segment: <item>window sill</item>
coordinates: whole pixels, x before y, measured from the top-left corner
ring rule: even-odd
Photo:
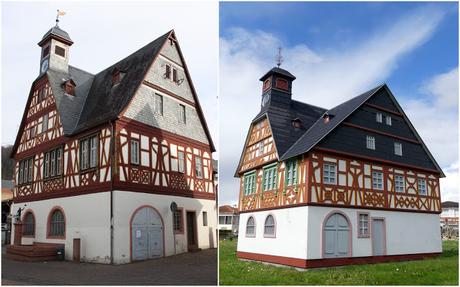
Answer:
[[[98,170],[98,167],[92,167],[94,168],[89,168],[84,170],[80,170],[79,174],[81,175],[84,174],[96,171]]]
[[[359,235],[356,237],[361,238],[370,238],[370,234],[365,234],[367,235]]]
[[[31,182],[27,183],[22,183],[17,185],[17,187],[21,187],[28,186],[32,185],[34,182]]]
[[[64,240],[66,239],[65,235],[63,236],[53,236],[49,235],[45,238],[50,239],[55,239]]]
[[[57,175],[59,176],[54,176],[50,177],[52,176],[43,179],[43,183],[44,182],[50,181],[55,179],[59,179],[63,178],[63,175]]]
[[[246,238],[254,238],[257,236],[253,235],[246,235]]]

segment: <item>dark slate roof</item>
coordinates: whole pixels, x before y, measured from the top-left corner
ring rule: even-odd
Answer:
[[[58,25],[56,25],[53,27],[45,33],[40,42],[40,43],[47,38],[52,35],[57,36],[66,40],[73,43],[68,33],[60,28]]]
[[[264,81],[266,78],[272,74],[278,74],[283,75],[293,80],[297,78],[296,77],[286,70],[283,69],[278,67],[274,67],[263,76],[260,79],[260,81]]]
[[[307,131],[326,110],[323,108],[292,100],[288,109],[281,108],[275,105],[269,106],[268,110],[265,110],[255,117],[253,123],[258,121],[264,116],[268,116],[270,126],[277,151],[279,156],[283,155],[299,138],[301,136]],[[294,128],[291,122],[295,119],[300,119],[301,123],[301,128]]]
[[[116,118],[123,109],[131,100],[137,88],[141,83],[151,64],[172,31],[170,31],[127,57],[95,75],[89,93],[87,97],[76,127],[73,133],[77,133],[84,130],[109,121]],[[118,85],[112,86],[112,74],[116,68],[125,73],[122,80]]]
[[[329,123],[325,124],[321,116],[316,121],[285,153],[281,154],[280,160],[285,160],[307,152],[317,144],[322,139],[328,134],[353,112],[373,95],[377,91],[384,85],[381,85],[368,91],[337,106],[326,112],[331,116]]]
[[[442,202],[441,206],[443,207],[441,208],[457,208],[459,207],[459,203],[458,202],[448,201],[444,201],[446,202]]]

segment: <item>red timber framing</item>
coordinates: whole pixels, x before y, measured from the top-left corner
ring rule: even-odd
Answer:
[[[212,175],[212,164],[211,149],[209,145],[156,128],[147,125],[128,118],[121,118],[116,125],[117,142],[116,149],[117,166],[114,179],[114,189],[148,193],[173,195],[206,199],[215,199],[214,186]],[[131,140],[139,141],[139,164],[131,164]],[[179,153],[183,154],[184,173],[179,171]],[[200,166],[197,160],[201,161],[201,178],[195,169]]]
[[[389,255],[379,256],[357,257],[331,258],[325,259],[304,259],[280,256],[271,255],[237,251],[237,257],[243,259],[267,262],[277,264],[286,265],[299,268],[316,268],[360,264],[367,264],[389,262],[400,261],[419,260],[438,256],[442,253],[421,253],[411,254]]]
[[[297,206],[325,206],[343,208],[368,209],[411,212],[430,213],[439,214],[441,210],[441,204],[438,172],[395,163],[364,159],[334,151],[315,148],[313,152],[304,155],[297,159],[297,184],[290,186],[285,186],[285,162],[278,163],[278,181],[276,190],[262,191],[263,169],[256,169],[256,190],[254,194],[244,196],[244,175],[240,179],[240,197],[239,208],[242,213],[246,212],[276,209]],[[323,168],[325,161],[336,165],[336,184],[323,184]],[[373,188],[372,171],[381,172],[383,176],[383,186],[382,190]],[[395,191],[395,179],[397,175],[404,177],[404,192]],[[426,190],[426,195],[418,193],[418,179],[425,180]]]

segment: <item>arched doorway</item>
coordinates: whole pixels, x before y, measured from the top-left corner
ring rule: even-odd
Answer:
[[[348,219],[344,214],[338,212],[334,212],[327,216],[323,225],[323,257],[327,258],[346,257],[351,256],[351,228],[350,223]]]
[[[136,210],[131,220],[131,235],[132,261],[163,257],[164,255],[164,235],[163,237],[164,230],[163,221],[159,213],[152,207],[148,206],[144,206]]]

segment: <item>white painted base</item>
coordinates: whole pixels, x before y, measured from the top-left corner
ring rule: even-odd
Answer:
[[[12,215],[16,214],[18,208],[26,206],[22,214],[30,208],[35,216],[36,227],[35,238],[23,238],[22,244],[30,244],[36,242],[59,243],[65,244],[65,254],[66,260],[72,260],[73,252],[73,238],[81,238],[81,260],[85,262],[102,263],[111,263],[110,233],[110,192],[99,193],[15,204],[12,207]],[[171,202],[175,201],[179,207],[184,209],[184,225],[186,224],[185,211],[195,211],[197,216],[196,222],[198,237],[198,247],[202,249],[217,247],[217,212],[215,200],[209,200],[122,191],[113,191],[113,222],[114,226],[113,233],[113,263],[120,264],[131,262],[130,243],[131,238],[129,224],[135,210],[143,205],[150,205],[158,211],[163,219],[165,238],[165,256],[187,252],[187,234],[185,225],[183,234],[176,234],[175,239],[176,248],[174,248],[172,213],[170,209]],[[64,210],[66,221],[66,239],[47,239],[47,221],[50,210],[55,206],[59,206]],[[207,226],[203,226],[203,211],[207,212]],[[14,242],[14,229],[11,241]]]
[[[432,214],[377,210],[371,210],[307,206],[254,212],[240,214],[240,219],[238,244],[237,251],[303,259],[322,259],[322,224],[327,215],[334,210],[340,211],[347,215],[351,223],[352,241],[352,257],[372,256],[372,237],[364,238],[358,238],[358,212],[368,212],[371,218],[376,217],[385,218],[386,238],[386,255],[393,255],[442,252],[442,245],[439,224],[439,214]],[[276,238],[271,238],[264,237],[264,220],[269,213],[275,217],[276,225]],[[246,237],[246,223],[250,215],[256,219],[256,234],[254,238]]]

